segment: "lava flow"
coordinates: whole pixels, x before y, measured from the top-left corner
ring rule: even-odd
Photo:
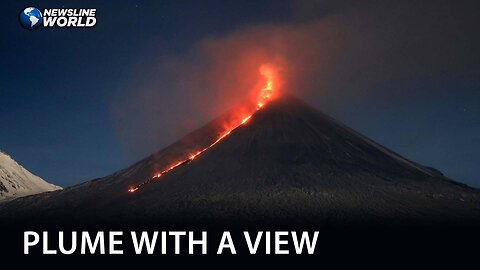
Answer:
[[[186,158],[177,162],[161,172],[155,174],[150,178],[139,184],[135,186],[130,186],[127,191],[133,193],[137,191],[142,186],[160,178],[160,177],[176,168],[193,160],[200,155],[217,144],[226,137],[233,131],[242,125],[246,124],[253,115],[253,114],[259,110],[269,101],[273,98],[273,93],[274,85],[275,81],[274,70],[271,66],[267,65],[262,65],[260,68],[260,73],[265,79],[265,86],[261,88],[259,93],[256,99],[256,109],[252,113],[245,117],[237,124],[232,127],[228,130],[221,134],[213,143],[206,147],[196,152],[190,154],[186,156]]]

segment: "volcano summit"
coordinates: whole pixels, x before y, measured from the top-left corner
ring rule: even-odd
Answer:
[[[133,193],[127,192],[127,187],[135,185],[170,166],[174,161],[199,148],[205,148],[217,140],[220,126],[232,116],[232,112],[228,112],[162,150],[127,168],[111,175],[59,191],[22,198],[0,205],[0,219],[13,221],[26,219],[44,222],[54,220],[67,222],[124,224],[129,223],[187,224],[200,222],[204,224],[277,224],[290,223],[320,226],[329,226],[359,224],[435,224],[480,222],[480,191],[448,179],[438,171],[408,160],[365,137],[292,96],[285,94],[268,103],[252,115],[248,122],[235,128],[229,135],[184,166],[180,166]]]

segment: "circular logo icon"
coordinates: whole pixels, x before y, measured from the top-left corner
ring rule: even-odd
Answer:
[[[32,30],[39,28],[42,24],[43,20],[42,14],[40,10],[34,7],[26,7],[20,14],[19,20],[23,27],[27,29]]]

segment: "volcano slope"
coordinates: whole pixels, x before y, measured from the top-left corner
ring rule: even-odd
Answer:
[[[148,224],[233,224],[241,226],[256,224],[295,224],[321,226],[378,225],[406,225],[479,224],[480,214],[480,191],[450,180],[434,169],[423,166],[408,160],[372,141],[292,96],[283,95],[256,112],[248,122],[238,128],[216,145],[187,164],[182,165],[132,193],[127,192],[128,187],[139,183],[172,164],[187,153],[209,145],[218,137],[220,124],[232,114],[227,113],[188,135],[179,141],[128,168],[108,176],[58,191],[22,198],[0,205],[0,219],[10,222],[54,223],[119,224],[135,223]]]

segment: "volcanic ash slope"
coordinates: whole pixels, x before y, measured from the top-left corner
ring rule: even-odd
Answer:
[[[203,224],[234,224],[238,225],[295,223],[304,225],[329,226],[356,224],[437,224],[454,222],[460,224],[480,221],[480,191],[455,182],[435,170],[410,161],[372,141],[292,96],[283,95],[257,111],[247,123],[232,131],[230,135],[188,163],[180,166],[132,193],[127,192],[128,186],[137,184],[168,167],[185,156],[214,142],[218,136],[222,121],[229,117],[229,113],[223,115],[171,145],[124,170],[59,192],[39,195],[13,201],[0,207],[0,217],[21,218],[33,215],[45,219],[60,217],[70,220],[89,221],[95,223],[105,222],[120,224],[131,222],[155,224],[187,224],[194,221]]]

